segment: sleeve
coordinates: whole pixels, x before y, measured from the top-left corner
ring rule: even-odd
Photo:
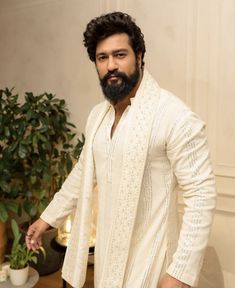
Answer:
[[[86,141],[81,154],[78,162],[72,170],[59,191],[54,195],[54,197],[47,207],[41,215],[40,218],[42,219],[50,225],[57,228],[62,224],[67,215],[68,215],[76,208],[79,198],[83,174],[84,160],[85,156],[84,156],[87,145],[87,140],[89,137],[89,131],[91,130],[94,123],[100,112],[106,104],[104,104],[109,102],[104,101],[103,102],[95,106],[90,113],[88,117],[86,125],[85,134]],[[95,178],[94,180],[94,186],[95,184]]]
[[[50,225],[57,228],[62,224],[66,216],[70,214],[76,207],[79,195],[82,173],[84,154],[83,150],[79,158],[79,160],[72,170],[60,189],[54,196],[53,200],[49,204],[40,217],[42,219]]]
[[[193,112],[187,111],[175,124],[168,139],[167,152],[173,170],[178,182],[179,186],[183,192],[183,197],[185,209],[176,252],[174,253],[172,262],[166,272],[173,277],[189,285],[193,286],[197,285],[200,272],[203,260],[205,249],[207,245],[213,219],[213,213],[216,203],[216,196],[215,181],[210,160],[205,133],[205,125]]]

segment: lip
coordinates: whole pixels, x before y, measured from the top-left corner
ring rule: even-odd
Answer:
[[[110,80],[116,80],[120,77],[115,76],[111,76],[107,79]]]

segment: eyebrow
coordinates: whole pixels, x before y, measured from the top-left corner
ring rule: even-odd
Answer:
[[[114,50],[110,53],[113,54],[114,54],[122,52],[128,52],[128,49],[124,48],[119,48],[121,49]],[[97,53],[96,56],[97,57],[103,55],[110,54],[106,52],[99,52],[101,53]]]

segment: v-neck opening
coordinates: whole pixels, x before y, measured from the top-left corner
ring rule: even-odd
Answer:
[[[115,120],[115,112],[112,106],[111,108],[111,112],[110,119],[108,127],[108,139],[111,143],[114,142],[115,139],[119,133],[119,131],[121,128],[126,117],[130,107],[130,105],[128,105],[123,112],[121,116],[113,133],[112,132],[112,128],[114,124]]]

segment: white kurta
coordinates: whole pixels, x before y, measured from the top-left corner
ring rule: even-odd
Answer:
[[[140,197],[139,206],[135,228],[127,265],[123,287],[129,287],[142,288],[140,287],[156,288],[160,270],[163,261],[165,256],[166,246],[162,251],[161,255],[157,254],[159,246],[164,246],[164,236],[167,207],[165,193],[156,193],[153,188],[156,187],[156,181],[164,181],[164,174],[159,174],[155,159],[158,153],[154,146],[156,146],[156,137],[152,137],[150,151],[143,180],[142,189],[140,193]],[[97,234],[95,260],[96,265],[95,276],[95,287],[99,287],[101,277],[104,263],[104,257],[107,253],[107,243],[110,236],[110,229],[112,222],[113,213],[117,200],[120,184],[121,174],[123,163],[123,153],[124,141],[126,137],[128,121],[130,121],[128,117],[129,105],[125,110],[120,120],[112,138],[111,137],[111,130],[115,117],[115,111],[111,105],[95,136],[93,148],[98,190],[98,211]],[[156,253],[157,257],[158,265],[154,265],[154,260]],[[155,217],[159,210],[162,211],[159,217]]]

